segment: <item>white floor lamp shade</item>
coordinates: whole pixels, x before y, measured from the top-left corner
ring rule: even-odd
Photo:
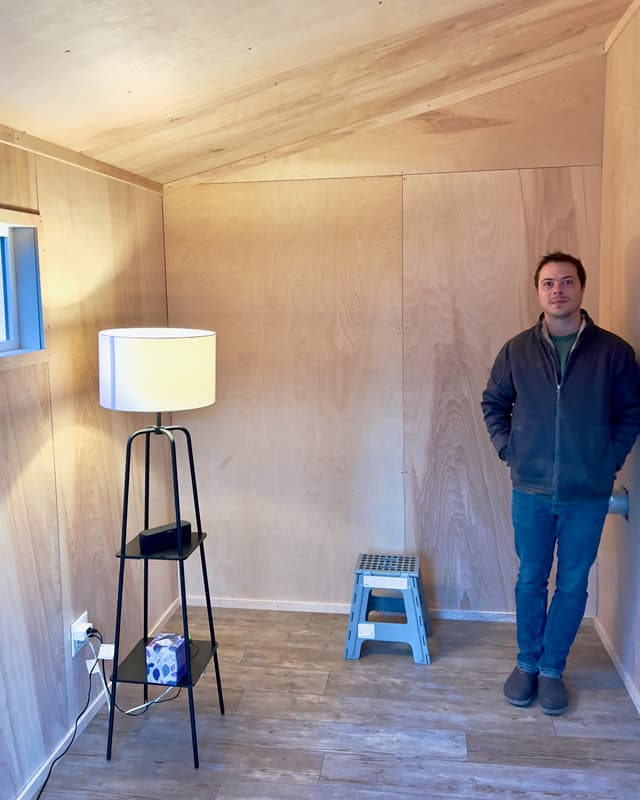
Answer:
[[[112,329],[99,331],[99,358],[100,406],[113,410],[161,413],[165,412],[200,408],[215,403],[216,335],[214,331],[182,328],[149,328]]]

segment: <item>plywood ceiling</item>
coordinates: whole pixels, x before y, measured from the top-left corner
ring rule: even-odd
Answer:
[[[164,184],[231,165],[251,167],[269,160],[334,142],[347,135],[422,116],[467,99],[541,75],[562,71],[603,51],[604,42],[629,5],[629,0],[325,0],[184,0],[180,3],[163,0],[22,0],[3,8],[0,29],[0,123]]]

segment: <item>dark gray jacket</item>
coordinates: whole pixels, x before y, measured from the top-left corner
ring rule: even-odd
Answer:
[[[586,312],[582,310],[583,324],[569,356],[562,381],[558,357],[540,316],[538,324],[508,340],[496,358],[482,400],[484,419],[493,444],[500,457],[508,463],[514,488],[527,492],[548,495],[563,503],[610,496],[615,476],[633,445],[640,430],[640,372],[632,347],[618,336],[595,325]]]

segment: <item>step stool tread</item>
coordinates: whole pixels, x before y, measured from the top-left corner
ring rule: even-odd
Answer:
[[[419,557],[417,556],[374,554],[364,554],[360,553],[358,557],[355,569],[355,573],[369,574],[378,573],[417,577],[419,573]]]

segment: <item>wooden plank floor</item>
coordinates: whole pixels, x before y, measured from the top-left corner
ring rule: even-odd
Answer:
[[[584,622],[565,674],[571,694],[570,710],[563,718],[548,718],[535,706],[519,710],[504,702],[501,685],[513,665],[515,629],[512,624],[435,620],[430,645],[432,665],[414,665],[407,646],[368,642],[359,661],[343,659],[347,616],[339,615],[217,609],[216,624],[227,714],[219,715],[212,669],[208,669],[195,690],[201,768],[193,769],[186,691],[177,700],[159,705],[139,717],[116,716],[113,757],[106,763],[107,712],[102,710],[56,766],[43,797],[49,800],[141,800],[410,800],[436,798],[487,800],[575,800],[637,800],[640,796],[640,719],[591,623]],[[190,616],[193,638],[207,638],[205,610],[194,608]],[[119,685],[119,706],[130,707],[140,701],[140,687]],[[180,630],[178,618],[166,629]]]

